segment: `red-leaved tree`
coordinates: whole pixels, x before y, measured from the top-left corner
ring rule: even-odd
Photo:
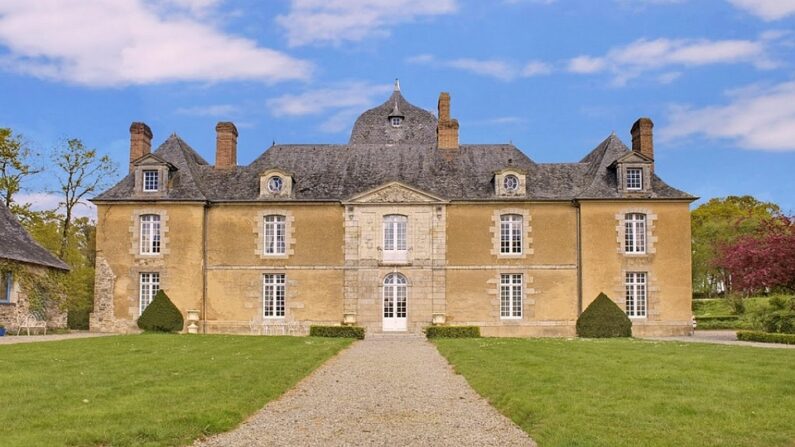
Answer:
[[[724,246],[719,250],[719,254],[715,265],[728,271],[733,289],[749,293],[779,288],[795,292],[795,217],[782,216],[766,221],[756,234],[743,236]]]

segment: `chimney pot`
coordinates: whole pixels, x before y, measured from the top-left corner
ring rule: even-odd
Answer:
[[[215,168],[233,168],[237,166],[237,156],[236,158],[238,132],[235,125],[231,122],[219,122],[216,126],[217,139],[216,142],[216,159]]]
[[[633,125],[631,129],[632,143],[632,150],[645,156],[652,160],[654,159],[653,128],[653,123],[650,118],[642,117],[637,120]]]
[[[459,140],[458,136],[459,124],[457,119],[450,119],[450,95],[446,92],[441,92],[439,96],[438,105],[437,145],[439,149],[459,149]]]
[[[142,122],[133,122],[130,127],[130,157],[129,172],[132,172],[134,168],[133,163],[136,160],[151,152],[151,142],[153,135],[149,126]]]

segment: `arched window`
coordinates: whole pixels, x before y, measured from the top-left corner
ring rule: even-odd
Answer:
[[[140,253],[143,255],[150,255],[159,254],[161,251],[161,236],[160,215],[154,214],[145,214],[140,216]]]
[[[646,215],[641,213],[630,213],[625,215],[625,253],[646,253]]]
[[[282,254],[286,253],[285,234],[285,216],[279,215],[268,215],[264,217],[264,252],[267,255]]]
[[[522,216],[517,214],[505,214],[500,216],[501,225],[500,226],[500,254],[522,254],[522,231],[523,225]]]
[[[383,315],[384,319],[405,319],[407,312],[407,281],[406,277],[399,273],[391,273],[385,277],[384,281],[383,302]]]
[[[384,218],[383,233],[384,237],[383,244],[383,260],[388,261],[405,262],[407,258],[407,217],[402,215],[386,215]]]

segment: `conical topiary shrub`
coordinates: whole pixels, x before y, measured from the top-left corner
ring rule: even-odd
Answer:
[[[181,313],[171,301],[163,290],[159,290],[153,300],[145,309],[137,321],[137,326],[145,331],[160,332],[177,332],[183,330],[184,321]]]
[[[601,292],[598,297],[593,301],[579,317],[576,324],[576,330],[579,337],[595,338],[618,337],[631,337],[632,333],[631,331],[632,323],[625,313],[607,296]]]

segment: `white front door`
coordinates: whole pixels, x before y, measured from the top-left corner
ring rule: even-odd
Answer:
[[[407,281],[405,277],[397,272],[387,275],[384,281],[383,294],[383,331],[407,331]]]

